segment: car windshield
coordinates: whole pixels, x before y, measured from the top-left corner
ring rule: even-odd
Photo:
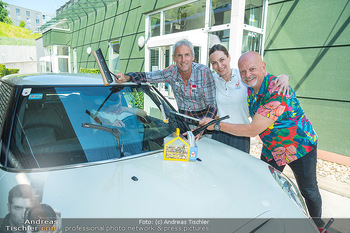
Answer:
[[[25,169],[49,167],[95,162],[121,158],[134,155],[142,154],[163,148],[163,139],[180,127],[182,132],[188,131],[188,126],[182,120],[169,115],[173,108],[157,93],[153,87],[146,85],[119,86],[99,87],[92,86],[80,87],[39,87],[23,88],[15,116],[14,125],[11,136],[9,149],[5,162],[6,167]],[[170,121],[165,120],[170,117]]]

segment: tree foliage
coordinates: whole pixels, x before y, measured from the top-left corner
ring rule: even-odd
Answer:
[[[19,28],[20,27],[24,28],[26,24],[22,19],[19,24]]]
[[[7,4],[8,3],[5,3],[1,0],[0,1],[0,22],[9,23],[7,24],[12,24],[12,22],[10,18],[8,16],[8,12],[6,8]]]

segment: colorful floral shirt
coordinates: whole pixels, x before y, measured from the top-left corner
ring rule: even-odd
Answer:
[[[317,135],[313,128],[311,123],[305,115],[295,94],[291,86],[289,95],[277,94],[278,89],[274,92],[271,91],[276,77],[270,74],[265,77],[257,95],[252,87],[248,89],[248,102],[250,115],[258,114],[276,121],[270,127],[265,130],[259,135],[264,145],[263,146],[262,154],[269,161],[273,159],[276,161],[277,165],[282,166],[292,162],[302,157],[312,150],[317,143]]]

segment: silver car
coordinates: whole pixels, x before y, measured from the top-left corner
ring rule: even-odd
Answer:
[[[24,208],[19,221],[23,225],[35,223],[27,219],[35,215],[35,207],[40,207],[36,217],[42,218],[49,214],[39,214],[54,210],[51,219],[63,219],[63,224],[55,224],[63,227],[65,219],[79,218],[84,219],[161,219],[160,226],[164,228],[164,219],[172,220],[181,219],[190,225],[189,219],[201,219],[215,222],[215,218],[236,221],[227,232],[245,232],[259,229],[255,232],[319,232],[309,217],[303,200],[296,186],[283,174],[254,157],[204,136],[197,142],[198,150],[197,160],[193,162],[163,160],[164,138],[180,128],[182,133],[189,130],[188,122],[182,118],[173,114],[174,109],[168,102],[152,85],[147,84],[137,85],[132,83],[104,86],[100,75],[38,74],[36,75],[13,75],[2,78],[0,84],[0,134],[1,138],[0,173],[0,218],[8,219],[11,206],[8,195],[10,190],[19,185],[25,184],[32,188],[37,201]],[[215,223],[207,232],[225,232],[225,230],[218,230]],[[292,220],[298,220],[298,224],[294,224]],[[144,224],[138,220],[135,224]]]

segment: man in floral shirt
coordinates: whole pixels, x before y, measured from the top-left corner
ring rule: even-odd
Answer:
[[[258,133],[264,145],[260,158],[282,172],[286,164],[290,166],[294,174],[300,190],[305,199],[311,217],[315,218],[315,222],[318,223],[322,212],[322,202],[317,183],[316,174],[317,150],[317,136],[309,120],[305,115],[303,110],[292,89],[288,95],[278,94],[278,90],[272,91],[273,83],[276,77],[266,72],[266,65],[259,54],[255,52],[247,52],[241,56],[238,62],[241,77],[243,81],[248,87],[248,102],[250,114],[254,120],[249,124],[233,124],[220,122],[220,130],[238,136],[255,137]],[[211,119],[206,118],[199,124],[204,124],[211,121]]]

